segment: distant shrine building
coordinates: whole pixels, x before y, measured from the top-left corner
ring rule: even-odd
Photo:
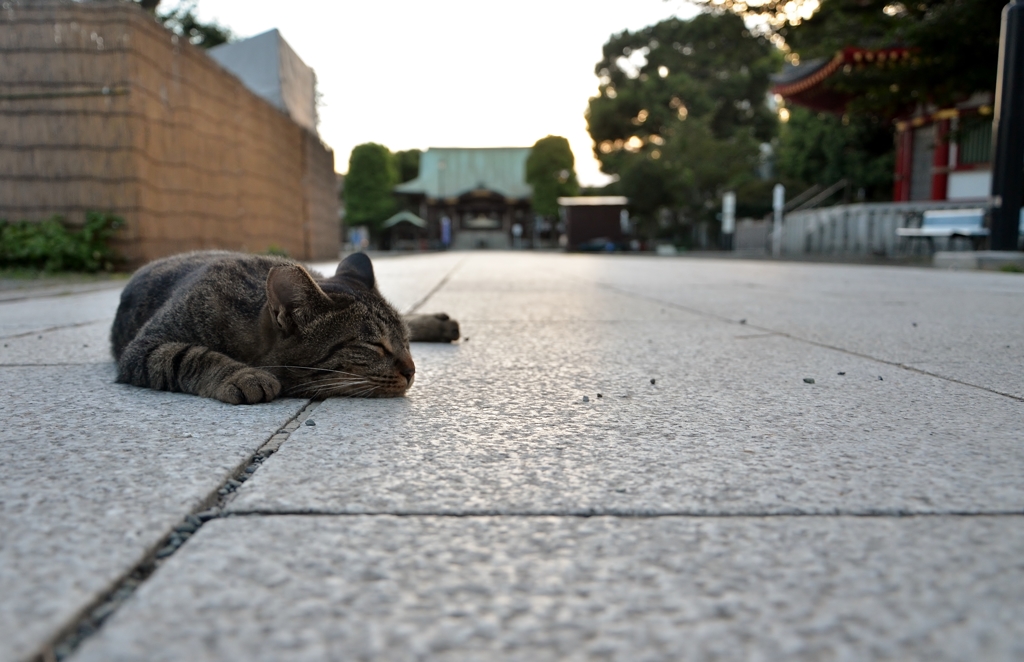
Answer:
[[[532,188],[525,180],[526,163],[531,147],[501,147],[497,148],[430,148],[421,155],[418,177],[397,186],[394,191],[404,199],[403,207],[416,213],[426,223],[420,230],[424,240],[435,247],[449,246],[458,249],[482,248],[505,249],[532,239],[534,227],[531,211]]]

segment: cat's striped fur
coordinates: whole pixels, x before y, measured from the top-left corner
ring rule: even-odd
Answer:
[[[408,340],[450,341],[458,338],[458,324],[444,315],[419,315],[403,319],[378,292],[370,259],[360,252],[345,259],[330,279],[311,273],[296,262],[283,258],[204,250],[158,260],[137,271],[124,290],[111,333],[113,353],[118,362],[118,381],[143,387],[196,394],[234,404],[269,402],[280,395],[315,398],[337,396],[389,397],[402,395],[412,384],[415,371]]]

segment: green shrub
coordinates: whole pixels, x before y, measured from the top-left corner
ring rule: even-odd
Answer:
[[[68,230],[61,217],[55,216],[40,222],[23,221],[12,223],[0,219],[0,267],[19,267],[41,269],[48,272],[65,271],[95,272],[102,269],[112,270],[118,258],[108,244],[108,240],[125,223],[119,216],[97,212],[88,212],[84,226],[78,231]]]

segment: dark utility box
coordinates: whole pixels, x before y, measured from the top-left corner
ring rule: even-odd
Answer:
[[[596,196],[592,197],[563,197],[558,199],[561,217],[565,225],[566,249],[572,251],[606,251],[627,249],[631,236],[631,227],[627,209],[628,199],[620,196]]]

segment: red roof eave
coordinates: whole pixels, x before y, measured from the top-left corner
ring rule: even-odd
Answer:
[[[825,80],[847,65],[861,67],[867,64],[875,64],[881,66],[888,62],[896,62],[909,60],[911,54],[909,49],[900,47],[873,50],[854,47],[847,47],[840,51],[824,66],[801,79],[786,84],[773,86],[770,91],[787,98],[806,92],[819,85]]]

